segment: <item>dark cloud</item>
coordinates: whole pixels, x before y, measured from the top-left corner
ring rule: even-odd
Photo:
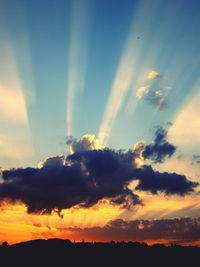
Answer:
[[[74,234],[80,237],[81,236],[87,240],[104,241],[116,240],[117,241],[148,241],[152,241],[159,242],[161,239],[167,243],[173,243],[177,241],[180,244],[186,244],[187,242],[191,243],[200,241],[200,218],[181,218],[179,219],[174,219],[148,220],[138,220],[126,221],[119,219],[111,221],[106,225],[102,227],[80,228],[69,228]],[[59,230],[64,231],[64,228]]]
[[[145,148],[143,152],[143,155],[144,159],[150,159],[156,163],[160,163],[164,161],[166,158],[170,158],[175,152],[176,151],[176,147],[172,144],[169,143],[167,139],[167,130],[161,127],[158,127],[155,133],[155,135],[153,143],[149,145],[145,146]]]
[[[12,201],[19,200],[26,204],[29,213],[35,212],[48,213],[55,209],[59,211],[63,209],[79,205],[83,207],[90,207],[95,204],[100,200],[104,198],[109,198],[113,199],[113,203],[120,204],[130,203],[135,204],[139,203],[138,197],[131,191],[127,189],[128,183],[132,180],[133,174],[133,169],[131,162],[133,154],[129,153],[120,153],[109,150],[95,150],[76,153],[67,157],[65,162],[62,157],[56,157],[48,159],[44,163],[42,168],[11,169],[3,172],[3,182],[0,186],[0,200],[7,198]]]
[[[183,195],[193,191],[197,184],[189,181],[185,176],[174,173],[163,173],[155,172],[151,166],[144,166],[138,169],[133,163],[136,156],[133,149],[125,152],[106,149],[102,150],[96,150],[80,151],[66,157],[60,156],[47,159],[41,166],[41,168],[10,169],[2,172],[3,181],[0,185],[0,201],[6,199],[12,202],[21,201],[26,204],[28,213],[50,213],[55,209],[59,214],[62,209],[70,208],[76,205],[87,208],[92,206],[104,198],[108,198],[113,204],[125,207],[141,203],[141,201],[135,192],[131,191],[128,187],[129,183],[134,180],[138,180],[137,189],[147,191],[155,194],[161,191],[167,194],[176,194]],[[157,133],[155,141],[159,143],[164,138]],[[155,158],[155,152],[153,154]]]
[[[136,188],[137,190],[148,191],[152,193],[152,194],[156,194],[159,192],[163,192],[168,195],[176,194],[183,195],[193,191],[195,186],[199,184],[189,181],[184,175],[180,175],[175,173],[169,173],[167,172],[161,173],[153,170],[151,166],[143,166],[143,168],[136,170],[136,176],[139,180],[139,182]]]

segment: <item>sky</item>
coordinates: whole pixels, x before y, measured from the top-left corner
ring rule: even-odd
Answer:
[[[172,1],[156,0],[152,1],[146,0],[33,0],[0,0],[0,148],[0,242],[7,241],[13,243],[31,239],[55,237],[94,241],[127,240],[138,240],[150,243],[158,242],[163,243],[200,244],[200,198],[199,194],[200,170],[200,83],[199,72],[200,66],[199,1],[176,0]]]

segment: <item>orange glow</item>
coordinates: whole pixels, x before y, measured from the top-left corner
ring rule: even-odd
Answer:
[[[26,212],[26,206],[19,203],[11,205],[6,202],[2,203],[0,215],[0,243],[6,240],[10,244],[18,242],[40,238],[49,238],[53,237],[64,238],[73,238],[68,230],[64,232],[58,229],[73,227],[83,227],[103,226],[110,220],[117,217],[121,214],[122,210],[119,208],[114,208],[107,202],[109,201],[105,201],[89,209],[85,209],[76,207],[66,210],[62,211],[63,218],[59,217],[55,211],[52,215],[28,214]]]
[[[126,220],[145,219],[152,220],[150,219],[174,218],[180,215],[180,217],[189,216],[193,217],[198,216],[200,207],[199,197],[197,196],[192,198],[189,196],[184,198],[176,197],[167,197],[162,195],[154,196],[144,193],[140,193],[140,195],[144,200],[144,206],[136,206],[131,210],[127,211],[116,206],[111,205],[108,200],[101,201],[100,203],[89,209],[85,209],[76,207],[62,211],[63,219],[55,212],[51,215],[29,214],[26,213],[26,206],[20,203],[13,204],[1,203],[0,222],[0,243],[6,241],[10,244],[27,240],[42,238],[60,238],[80,241],[84,239],[88,241],[99,241],[104,242],[109,241],[107,236],[102,235],[100,239],[98,234],[95,238],[94,232],[91,236],[83,230],[92,228],[105,226],[110,220],[114,220],[121,218]],[[149,244],[158,243],[172,244],[175,240],[141,240]],[[138,229],[142,230],[145,226],[140,223]],[[112,238],[118,241],[123,241],[117,236]]]

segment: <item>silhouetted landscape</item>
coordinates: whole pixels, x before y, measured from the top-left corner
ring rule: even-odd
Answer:
[[[69,240],[55,239],[49,239],[47,240],[39,239],[36,240],[19,243],[12,245],[8,245],[5,241],[0,247],[0,261],[7,264],[5,265],[10,267],[13,263],[16,266],[29,266],[33,264],[34,266],[44,264],[44,266],[50,265],[61,266],[61,263],[68,263],[66,264],[72,263],[68,266],[76,265],[91,266],[112,266],[116,265],[131,266],[148,264],[152,264],[155,266],[174,266],[174,264],[178,264],[178,266],[193,266],[194,263],[198,263],[200,259],[200,247],[189,246],[185,247],[175,245],[167,246],[158,244],[150,246],[145,243],[131,242],[118,242],[102,243],[74,242],[73,243]]]

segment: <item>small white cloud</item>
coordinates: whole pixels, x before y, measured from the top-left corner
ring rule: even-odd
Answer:
[[[140,87],[137,89],[135,94],[136,98],[141,99],[146,95],[147,95],[150,89],[150,87],[148,86],[142,86],[144,87]]]
[[[63,156],[50,157],[45,159],[45,160],[38,163],[38,167],[39,169],[45,167],[49,168],[60,167],[64,166],[66,163],[66,157],[62,155]]]
[[[75,152],[81,151],[96,150],[103,149],[105,148],[98,138],[95,137],[95,135],[89,134],[85,134],[78,140],[71,138],[68,139],[67,144],[69,145],[70,151],[71,154]]]
[[[164,89],[163,90],[159,89],[155,89],[151,86],[145,86],[141,87],[136,90],[135,97],[140,100],[142,100],[142,99],[148,102],[153,105],[159,109],[161,109],[166,106],[166,93]]]
[[[163,91],[159,89],[154,91],[153,91],[147,100],[152,104],[159,108],[159,109],[163,108],[166,104],[165,95]]]
[[[158,78],[162,76],[157,72],[158,71],[153,70],[149,72],[146,77],[145,80],[153,80]]]

